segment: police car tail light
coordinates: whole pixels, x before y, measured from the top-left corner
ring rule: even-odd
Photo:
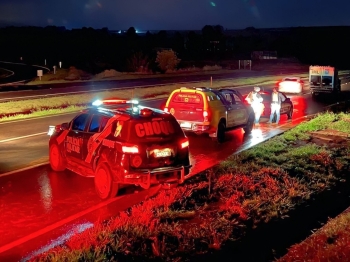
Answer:
[[[180,144],[180,148],[183,149],[188,147],[189,146],[189,142],[188,138],[184,138],[186,139],[181,140]]]
[[[123,148],[122,149],[123,153],[131,153],[135,154],[139,153],[139,150],[137,146],[130,146],[125,145],[121,147]]]
[[[209,112],[206,110],[204,110],[203,113],[204,121],[209,121]]]

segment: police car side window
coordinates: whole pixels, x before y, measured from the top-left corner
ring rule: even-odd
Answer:
[[[100,132],[106,127],[107,123],[108,122],[110,118],[103,116],[102,116],[100,120]]]
[[[223,94],[219,93],[218,94],[219,99],[220,97],[219,101],[220,99],[224,105],[230,105],[230,102],[226,100],[226,99]]]
[[[99,131],[100,123],[100,116],[98,115],[93,115],[89,128],[88,132],[92,132],[94,133]]]
[[[85,129],[86,123],[88,118],[88,114],[84,114],[80,115],[76,118],[74,120],[72,124],[72,130],[77,131],[84,131]]]
[[[233,104],[233,101],[231,96],[228,92],[226,95],[225,93],[225,98],[229,103]]]
[[[105,127],[109,119],[110,118],[99,115],[93,115],[89,128],[88,132],[96,133],[97,132],[101,132]]]
[[[235,102],[235,104],[243,104],[243,102],[239,96],[235,94],[232,94]]]

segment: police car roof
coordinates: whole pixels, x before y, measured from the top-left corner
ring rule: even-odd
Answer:
[[[112,104],[110,105],[105,105],[97,107],[89,107],[87,110],[92,113],[96,112],[110,116],[113,116],[117,114],[123,114],[131,116],[137,116],[141,115],[142,110],[147,110],[148,112],[152,112],[152,116],[159,115],[169,114],[159,109],[148,107],[141,106],[137,105],[123,104]]]

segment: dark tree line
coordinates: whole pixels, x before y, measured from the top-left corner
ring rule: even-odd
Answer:
[[[0,28],[0,60],[19,61],[21,56],[24,62],[43,65],[46,58],[48,66],[57,65],[59,61],[63,62],[65,67],[73,65],[93,73],[112,68],[122,71],[134,70],[129,60],[138,55],[140,59],[148,59],[147,66],[155,70],[155,58],[158,51],[164,49],[173,49],[181,60],[180,67],[186,67],[190,65],[203,65],[209,61],[218,64],[223,61],[245,56],[248,60],[252,51],[277,51],[279,57],[295,57],[305,63],[335,65],[339,67],[345,67],[350,66],[348,51],[350,44],[350,27],[305,27],[282,29],[257,29],[250,27],[233,33],[219,25],[215,26],[205,25],[200,32],[190,31],[181,31],[170,34],[166,31],[160,31],[156,33],[137,34],[133,27],[122,33],[114,33],[106,28],[100,29],[87,28],[67,30],[63,27],[12,27]]]

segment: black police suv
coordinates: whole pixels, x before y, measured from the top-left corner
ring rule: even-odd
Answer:
[[[189,141],[176,120],[171,114],[157,109],[142,106],[133,100],[124,100],[113,99],[93,102],[93,106],[84,110],[69,123],[49,127],[49,157],[51,168],[55,171],[62,171],[68,169],[80,175],[94,177],[95,188],[98,195],[102,200],[116,196],[121,185],[130,184],[137,185],[147,189],[153,184],[174,183],[182,183],[190,172],[189,147]]]

